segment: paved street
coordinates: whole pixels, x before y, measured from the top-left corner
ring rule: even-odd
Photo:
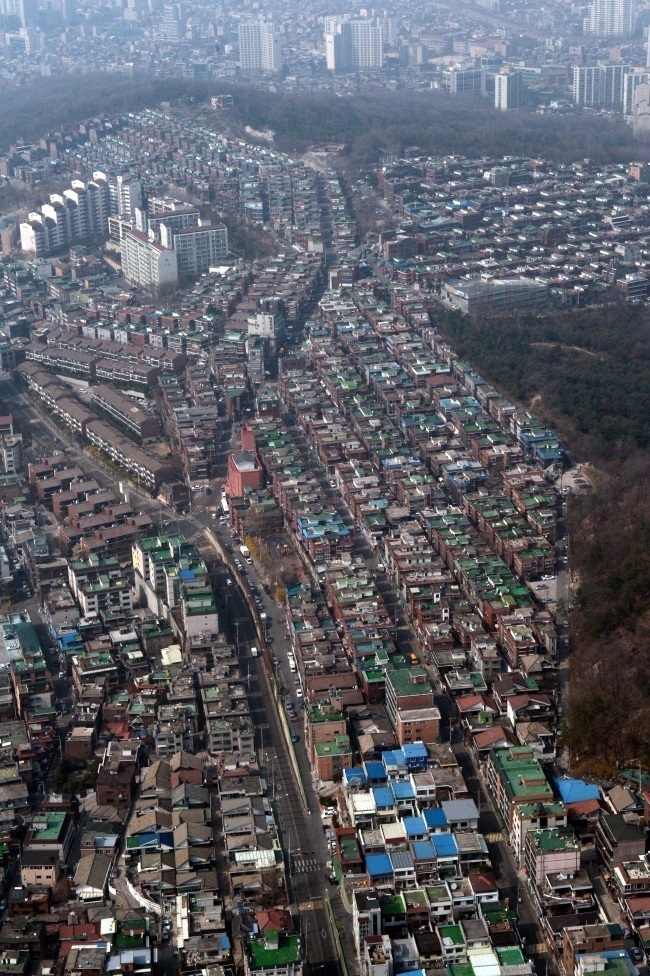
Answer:
[[[328,892],[340,929],[349,919],[337,889],[326,880],[327,849],[318,800],[311,786],[311,772],[301,732],[296,754],[308,804],[306,811],[290,759],[263,657],[251,658],[250,645],[259,643],[251,616],[238,587],[226,585],[227,570],[217,562],[214,567],[214,585],[232,640],[238,639],[242,663],[249,676],[249,703],[258,734],[258,754],[261,767],[265,770],[274,802],[285,853],[291,906],[299,913],[311,973],[339,973],[340,969],[338,949],[331,929],[325,896]],[[248,566],[249,577],[260,590],[268,620],[273,652],[285,663],[287,649],[284,616],[277,606],[262,590],[262,583],[253,567]],[[349,931],[343,930],[341,935],[349,971],[355,973],[354,957]],[[181,523],[182,530],[209,520],[209,514],[199,512]],[[296,695],[293,680],[290,685]]]

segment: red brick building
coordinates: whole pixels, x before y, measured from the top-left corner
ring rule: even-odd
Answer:
[[[243,497],[246,489],[256,490],[262,486],[263,476],[263,469],[257,456],[253,451],[242,450],[229,455],[228,461],[228,473],[226,490],[231,498],[238,498]]]

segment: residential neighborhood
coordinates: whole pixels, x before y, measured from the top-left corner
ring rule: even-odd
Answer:
[[[567,500],[591,495],[593,470],[573,457],[557,433],[461,357],[438,326],[450,306],[467,316],[640,299],[645,295],[647,193],[644,167],[554,164],[532,159],[399,158],[376,171],[377,198],[395,218],[395,227],[360,240],[348,185],[326,159],[298,158],[167,115],[163,107],[99,122],[92,138],[52,136],[66,189],[22,226],[38,247],[0,262],[0,690],[1,952],[8,972],[105,976],[120,969],[146,976],[533,976],[638,976],[650,951],[650,777],[641,757],[606,779],[577,775],[564,735],[576,580]],[[198,198],[218,211],[231,208],[277,243],[275,253],[250,260],[234,252],[225,226],[207,219]],[[107,200],[105,245],[63,234]],[[152,285],[166,258],[177,276]]]

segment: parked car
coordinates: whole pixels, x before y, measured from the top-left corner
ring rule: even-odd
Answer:
[[[291,736],[291,740],[293,743],[297,743],[299,741],[299,737],[296,733],[292,733]]]

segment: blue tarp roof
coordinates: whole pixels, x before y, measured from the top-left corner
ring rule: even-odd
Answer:
[[[599,798],[600,794],[599,787],[579,779],[555,777],[554,784],[561,798],[565,804],[576,803]]]

